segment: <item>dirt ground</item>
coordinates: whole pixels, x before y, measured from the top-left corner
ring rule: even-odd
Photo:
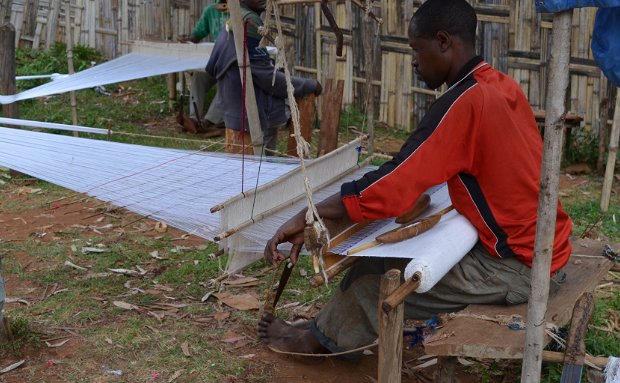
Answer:
[[[335,358],[330,358],[311,364],[303,363],[290,357],[277,354],[271,351],[257,339],[255,329],[242,321],[228,320],[226,326],[228,336],[213,340],[220,343],[222,352],[230,355],[247,356],[252,367],[246,370],[246,376],[230,376],[227,382],[252,382],[251,368],[268,375],[272,383],[287,382],[346,383],[375,382],[377,374],[377,355],[366,355],[357,363],[346,362]],[[0,370],[20,360],[25,360],[23,365],[4,374],[0,371],[0,382],[6,383],[29,382],[64,382],[67,371],[78,369],[92,369],[92,379],[83,381],[103,382],[112,381],[133,381],[103,373],[92,366],[101,366],[106,361],[96,360],[89,339],[81,334],[89,329],[85,327],[48,329],[43,336],[53,345],[69,333],[74,335],[69,343],[56,347],[26,347],[19,357],[9,356],[0,358]],[[62,234],[75,229],[76,225],[95,227],[101,224],[101,216],[94,213],[99,204],[96,200],[72,198],[65,201],[53,202],[44,206],[30,206],[17,213],[0,211],[0,244],[17,243],[33,239],[44,244],[63,240]],[[7,302],[6,310],[10,315],[13,308],[25,304],[33,304],[52,293],[50,285],[27,280],[7,270],[5,276],[8,297],[20,299]],[[434,366],[417,369],[413,367],[428,361],[423,358],[423,350],[418,346],[410,350],[405,348],[403,357],[404,365],[402,382],[430,382],[436,370]],[[3,205],[28,205],[28,194],[33,191],[25,184],[14,184],[0,190]],[[24,252],[6,254],[14,259],[25,273],[33,272],[49,267],[45,262]],[[500,376],[490,376],[488,382],[509,382],[518,379],[513,372],[520,364],[499,361]],[[588,182],[585,177],[563,175],[561,185],[564,194]],[[183,246],[197,246],[204,243],[203,239],[190,236],[170,228],[170,236],[182,238]],[[460,382],[480,382],[480,377],[472,367],[461,366],[459,370]],[[154,376],[143,381],[194,382],[190,372],[181,376],[158,379]],[[161,234],[155,229],[156,222],[145,220],[141,222],[144,236],[156,236]],[[119,318],[106,318],[93,322],[89,326],[101,326],[103,321],[114,322]],[[244,342],[229,342],[231,336],[244,337]],[[93,231],[83,231],[83,237],[101,235]],[[206,327],[217,325],[206,323]],[[253,312],[254,317],[258,318],[257,312]]]

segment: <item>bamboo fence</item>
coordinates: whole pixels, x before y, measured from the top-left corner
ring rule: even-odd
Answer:
[[[375,88],[373,102],[377,122],[407,130],[414,128],[439,93],[425,88],[412,74],[410,50],[407,39],[408,22],[421,0],[386,0],[374,2],[372,11],[384,21],[378,29],[381,50],[368,55],[372,60],[365,59],[364,39],[374,37],[363,34],[364,11],[348,0],[331,1],[329,5],[344,36],[343,57],[336,57],[336,39],[320,9],[318,1],[280,0],[291,4],[280,6],[287,49],[294,73],[323,81],[328,78],[345,80],[343,105],[354,104],[362,108],[368,105],[366,79],[370,77]],[[47,49],[53,41],[65,41],[66,5],[69,1],[74,43],[98,49],[110,58],[127,53],[129,40],[177,40],[179,36],[190,34],[204,7],[214,0],[12,0],[11,21],[16,30],[17,46]],[[545,110],[546,84],[552,29],[552,14],[536,14],[533,0],[473,0],[479,19],[478,44],[481,56],[495,67],[511,76],[520,84],[534,109]],[[574,9],[567,109],[583,117],[583,127],[602,137],[606,137],[607,122],[613,114],[613,99],[615,91],[595,64],[590,47],[595,12],[593,8]],[[367,68],[373,72],[366,75]]]

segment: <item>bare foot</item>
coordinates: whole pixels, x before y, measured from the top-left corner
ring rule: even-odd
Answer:
[[[261,339],[275,348],[282,351],[311,354],[324,353],[328,352],[319,342],[310,330],[310,326],[311,322],[307,321],[293,326],[270,314],[265,314],[258,323],[258,334]]]

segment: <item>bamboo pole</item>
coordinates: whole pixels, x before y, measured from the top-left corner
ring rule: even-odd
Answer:
[[[601,201],[601,209],[604,213],[608,211],[614,174],[620,135],[620,87],[616,94],[616,98],[613,123],[611,130],[608,155],[603,185]]]
[[[0,26],[0,68],[3,68],[0,72],[0,94],[7,95],[11,95],[16,93],[15,71],[16,62],[15,64],[15,29],[12,24],[7,23]],[[19,109],[17,103],[2,104],[2,110],[5,117],[19,118]]]
[[[557,214],[560,161],[562,152],[563,121],[562,117],[565,112],[565,96],[569,78],[570,38],[573,9],[553,15],[553,39],[550,60],[548,90],[546,102],[547,111],[546,115],[538,213],[538,220],[532,269],[531,288],[528,304],[528,317],[521,379],[522,383],[532,383],[540,381],[544,340],[545,316],[548,300],[550,267],[551,263]]]
[[[66,49],[68,68],[68,74],[70,75],[74,74],[73,49],[73,34],[70,17],[70,10],[71,0],[66,0],[66,20],[65,27],[66,45]],[[72,121],[73,126],[78,124],[77,115],[77,104],[75,91],[70,91],[70,101]],[[78,132],[74,130],[73,135],[77,137],[79,136]]]
[[[375,134],[374,129],[374,116],[375,112],[374,105],[374,91],[372,82],[374,69],[373,55],[377,53],[374,49],[375,36],[378,37],[378,30],[375,34],[374,22],[365,14],[363,24],[365,37],[363,39],[366,88],[366,126],[368,134],[368,145],[367,150],[371,157],[374,153],[374,138]]]
[[[245,106],[247,114],[254,153],[256,155],[261,155],[263,140],[263,136],[259,118],[250,64],[244,68],[244,49],[246,50],[245,55],[249,64],[249,56],[243,42],[243,35],[244,27],[241,15],[240,4],[239,0],[230,0],[228,3],[230,13],[238,65],[242,79],[245,71],[246,79]]]
[[[389,296],[398,288],[400,281],[400,271],[396,269],[391,269],[384,274],[381,278],[378,313],[379,329],[378,383],[401,383],[402,347],[404,319],[404,306],[402,303],[394,310],[386,312],[380,307],[384,299]]]

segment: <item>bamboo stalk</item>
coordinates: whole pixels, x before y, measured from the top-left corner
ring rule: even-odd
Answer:
[[[560,162],[563,130],[563,119],[561,118],[565,111],[565,95],[569,80],[570,32],[573,9],[555,14],[553,19],[554,29],[549,69],[549,83],[546,103],[547,109],[545,124],[544,145],[538,213],[538,223],[536,228],[535,253],[532,269],[531,289],[528,305],[527,325],[521,381],[523,383],[539,383],[542,365],[542,354],[544,343],[545,317],[548,299],[550,267],[552,256],[557,213]]]
[[[604,213],[608,211],[613,181],[618,148],[620,137],[620,90],[619,88],[616,97],[613,124],[611,129],[609,147],[607,162],[603,185],[601,200],[601,209]]]
[[[66,16],[65,28],[66,42],[66,51],[68,67],[68,74],[71,75],[75,73],[74,67],[73,56],[73,36],[71,24],[70,19],[71,8],[70,6],[71,0],[66,0]],[[78,124],[77,115],[77,104],[75,91],[70,91],[70,104],[71,108],[72,124],[76,125]],[[72,133],[75,137],[79,136],[79,132],[75,131]]]

